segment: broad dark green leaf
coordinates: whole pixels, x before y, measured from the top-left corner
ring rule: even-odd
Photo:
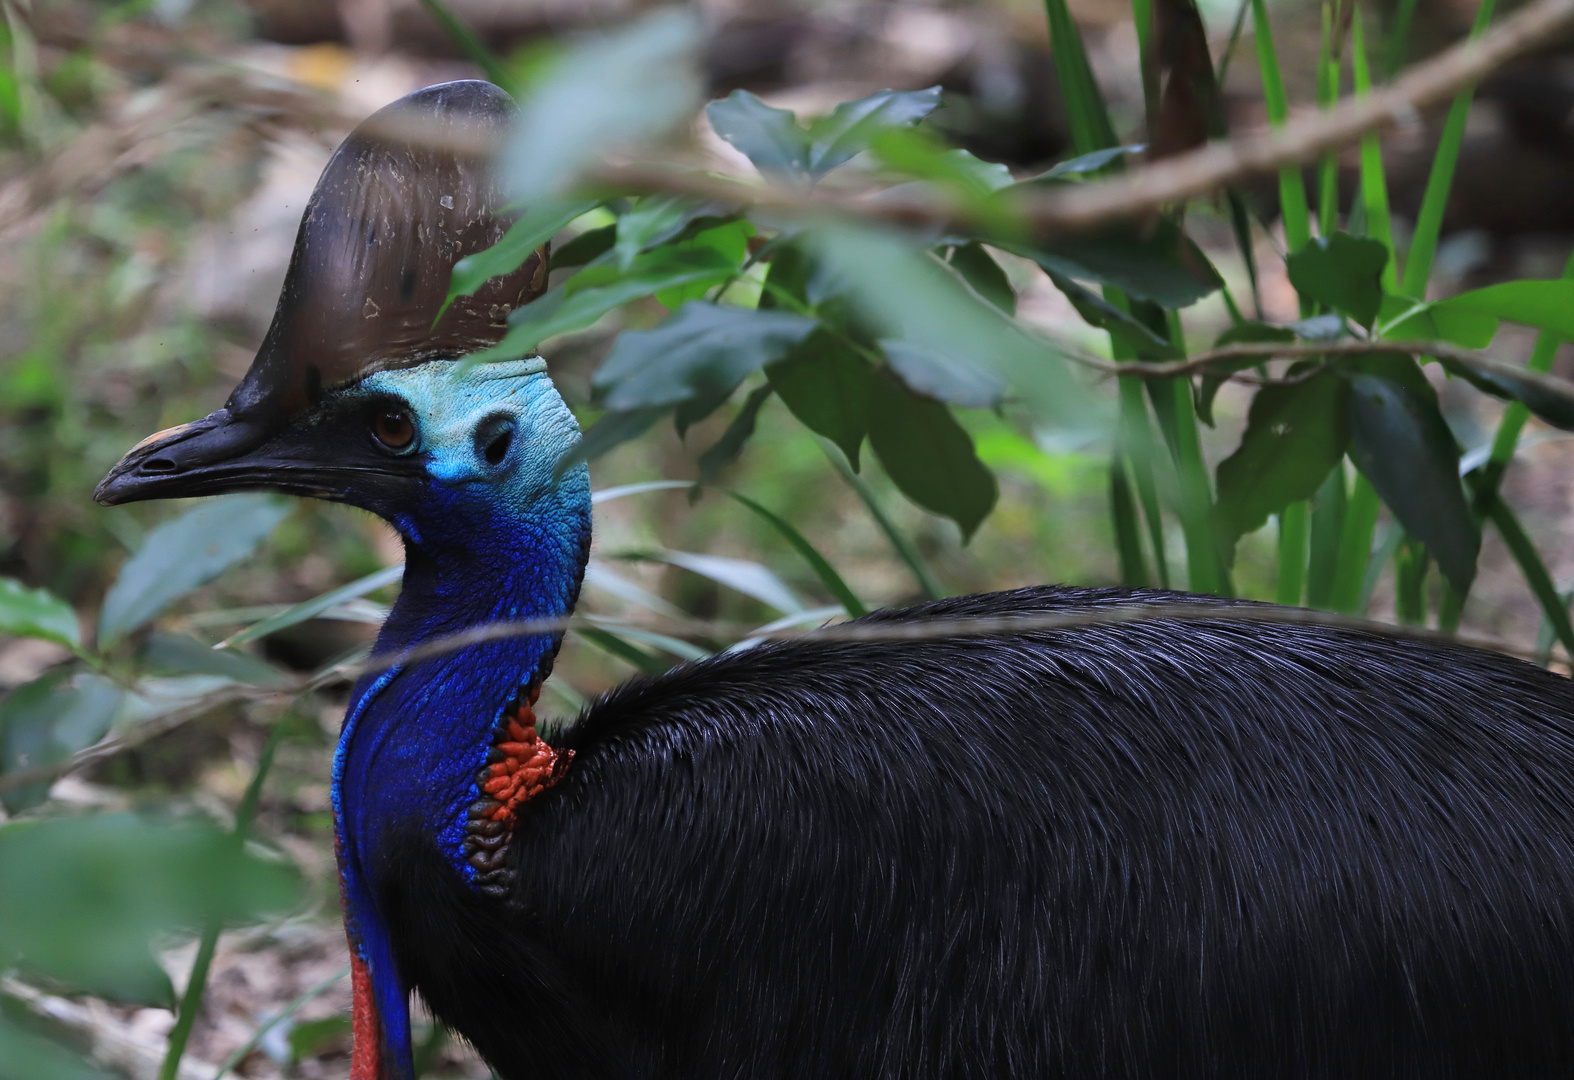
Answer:
[[[1170,309],[1187,307],[1218,289],[1223,281],[1201,250],[1173,223],[1165,219],[1153,225],[1141,228],[1125,225],[1092,235],[1057,239],[1037,248],[1006,245],[1014,252],[1036,261],[1044,270],[1075,279],[1090,280],[1118,288],[1132,298],[1148,300]]]
[[[993,474],[978,460],[970,437],[944,405],[914,393],[889,374],[878,373],[873,380],[869,404],[869,433],[871,446],[886,471],[902,492],[917,505],[957,522],[966,542],[993,508],[999,491]]]
[[[1435,392],[1413,359],[1397,356],[1371,356],[1350,362],[1339,370],[1350,381],[1351,451],[1354,459],[1383,500],[1411,535],[1422,540],[1456,591],[1466,593],[1474,576],[1481,535],[1466,501],[1458,473],[1458,449],[1450,429],[1438,409]]]
[[[1011,186],[1015,181],[1005,165],[983,161],[964,149],[952,148],[937,137],[919,129],[898,128],[881,132],[869,148],[876,158],[890,169],[954,194],[980,218],[995,218],[995,228],[1008,228],[1013,221],[1010,205],[992,198],[995,193]]]
[[[152,825],[125,814],[16,823],[0,827],[0,964],[42,974],[113,1000],[168,1005],[173,1002],[169,981],[149,950],[155,935],[182,929],[195,929],[213,920],[238,921],[294,905],[299,884],[294,870],[247,854],[226,834],[210,827]]]
[[[1222,549],[1233,554],[1236,539],[1263,526],[1270,515],[1315,494],[1332,468],[1342,460],[1350,437],[1347,406],[1348,384],[1334,372],[1325,370],[1301,383],[1260,387],[1254,396],[1240,445],[1217,469],[1216,522],[1226,542]]]
[[[1072,378],[1062,358],[1048,343],[1028,333],[968,286],[956,271],[897,235],[843,224],[813,233],[814,251],[851,293],[868,323],[885,329],[881,336],[920,343],[947,356],[970,359],[1010,386],[1029,407],[1043,416],[1064,422],[1086,422],[1097,408],[1081,385]]]
[[[1212,407],[1218,391],[1234,372],[1246,370],[1263,362],[1267,357],[1248,356],[1229,361],[1223,361],[1210,367],[1200,380],[1196,394],[1196,410],[1200,419],[1211,427],[1214,423]],[[1295,339],[1295,334],[1291,329],[1258,322],[1246,321],[1227,328],[1215,342],[1215,347],[1246,343],[1289,343]]]
[[[698,470],[697,485],[709,484],[724,469],[738,460],[745,444],[755,431],[759,411],[774,390],[768,384],[752,391],[745,400],[737,414],[714,444],[701,454],[697,462]]]
[[[993,408],[999,405],[1008,389],[1004,381],[991,370],[965,358],[960,358],[916,342],[897,339],[888,339],[880,342],[890,367],[909,388],[920,395],[956,405],[975,408]]]
[[[593,379],[593,389],[609,409],[620,411],[669,406],[695,396],[735,387],[747,374],[783,356],[817,326],[813,319],[784,312],[750,310],[690,301],[654,330],[624,332]]]
[[[1521,402],[1534,414],[1549,424],[1567,430],[1574,430],[1574,382],[1481,357],[1468,360],[1458,357],[1438,357],[1440,364],[1452,374],[1462,377],[1478,388],[1501,398]]]
[[[721,100],[711,102],[706,108],[706,115],[716,134],[746,156],[762,175],[771,180],[804,181],[809,178],[809,134],[797,122],[792,111],[771,107],[749,92],[740,89]]]
[[[532,354],[542,342],[558,335],[586,329],[606,314],[625,303],[672,288],[703,282],[716,285],[734,272],[737,266],[712,248],[700,247],[677,250],[662,247],[638,258],[627,273],[619,276],[615,267],[605,263],[589,266],[561,285],[555,286],[539,299],[514,311],[509,318],[510,328],[500,343],[469,358],[473,363],[510,359]],[[606,284],[586,285],[591,281]]]
[[[772,386],[796,418],[812,431],[836,443],[855,471],[859,468],[859,450],[868,429],[868,404],[873,367],[838,337],[823,329],[814,332],[782,359],[765,367]]]
[[[949,263],[978,293],[1008,315],[1015,315],[1016,297],[1009,280],[1003,269],[980,243],[975,241],[955,246],[950,252]]]
[[[45,639],[75,650],[81,646],[80,631],[74,611],[68,603],[44,589],[30,589],[11,578],[0,578],[0,635]]]
[[[1138,358],[1149,360],[1165,360],[1178,359],[1181,353],[1167,337],[1161,337],[1145,324],[1093,291],[1058,273],[1048,272],[1051,281],[1068,299],[1081,317],[1091,325],[1105,330],[1114,338],[1131,349]]]
[[[445,306],[458,296],[472,294],[493,277],[511,273],[525,263],[531,255],[571,221],[599,205],[601,200],[582,199],[569,201],[549,200],[530,208],[511,226],[500,241],[492,247],[460,260],[453,267],[449,291]]]
[[[800,246],[794,243],[779,243],[771,254],[766,281],[767,288],[763,291],[758,305],[760,309],[767,310],[784,307],[793,310],[786,301],[791,301],[806,306],[810,303],[808,295],[808,285],[814,268],[809,258]]]
[[[232,648],[216,648],[187,635],[156,631],[151,634],[142,655],[143,669],[153,674],[179,676],[190,675],[212,675],[255,686],[281,686],[289,681],[285,673],[267,662]]]
[[[877,136],[886,130],[915,124],[931,113],[940,103],[941,87],[935,86],[920,91],[904,92],[881,90],[870,96],[838,105],[831,114],[816,121],[809,128],[808,170],[811,176],[817,179],[869,147]]]
[[[697,15],[667,7],[610,33],[590,37],[557,60],[521,104],[520,115],[503,156],[504,178],[513,197],[526,205],[562,193],[580,173],[610,150],[657,140],[682,124],[699,104],[702,94],[699,54],[705,37]]]
[[[616,240],[618,225],[616,223],[587,230],[552,251],[549,267],[553,271],[587,264],[611,250]]]
[[[19,687],[0,700],[0,775],[16,773],[57,764],[98,741],[107,733],[123,704],[124,694],[112,681],[95,674],[80,674],[71,679],[65,672],[52,672]],[[7,812],[14,814],[46,800],[50,783],[46,781],[5,790],[0,797]]]
[[[112,1076],[93,1067],[68,1049],[0,1013],[0,1080],[123,1080],[118,1076]]]
[[[706,228],[720,222],[724,216],[714,204],[700,202],[685,196],[667,195],[649,195],[617,220],[614,249],[618,269],[627,272],[640,254],[656,246],[674,240],[697,224],[699,228]]]
[[[1387,247],[1380,241],[1336,231],[1331,237],[1315,237],[1299,250],[1289,255],[1286,262],[1289,279],[1303,298],[1316,300],[1345,314],[1364,327],[1370,327],[1378,315],[1383,298],[1381,278],[1389,257]]]
[[[290,504],[272,495],[246,493],[205,500],[149,533],[139,551],[126,562],[105,598],[97,630],[100,648],[107,648],[160,613],[174,600],[217,576],[234,563],[250,555],[289,512]]]
[[[583,435],[579,444],[561,457],[555,467],[555,474],[559,476],[571,466],[580,462],[592,460],[617,446],[640,436],[669,410],[665,405],[624,411],[609,411],[599,418]]]

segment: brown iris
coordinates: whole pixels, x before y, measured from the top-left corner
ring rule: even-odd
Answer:
[[[402,449],[410,445],[414,435],[414,427],[406,413],[396,409],[384,409],[374,414],[372,421],[372,431],[378,442],[391,449]]]

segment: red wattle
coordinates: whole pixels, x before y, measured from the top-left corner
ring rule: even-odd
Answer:
[[[349,1080],[385,1080],[382,1064],[380,1019],[377,1009],[370,972],[364,960],[358,955],[352,941],[351,952],[353,1049]]]

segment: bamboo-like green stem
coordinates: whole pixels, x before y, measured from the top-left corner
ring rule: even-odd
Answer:
[[[1290,504],[1279,514],[1278,561],[1278,574],[1275,597],[1277,603],[1287,606],[1301,606],[1306,575],[1309,515],[1308,503],[1304,500]]]
[[[1110,488],[1111,522],[1115,537],[1122,583],[1131,586],[1141,587],[1150,584],[1142,548],[1136,507],[1132,495],[1125,457],[1118,448],[1110,456]]]
[[[1397,290],[1397,258],[1392,239],[1391,217],[1387,193],[1386,180],[1379,137],[1374,133],[1363,137],[1360,150],[1360,180],[1362,200],[1365,212],[1367,235],[1382,242],[1389,251],[1389,259],[1383,270],[1381,279],[1384,290],[1391,293]],[[1371,85],[1361,13],[1358,7],[1354,14],[1352,28],[1352,63],[1355,97],[1370,97]]]
[[[1345,512],[1331,599],[1331,608],[1339,614],[1359,614],[1363,584],[1381,502],[1369,480],[1357,470],[1355,483]]]
[[[1395,555],[1395,597],[1396,615],[1401,623],[1407,625],[1424,625],[1426,621],[1426,609],[1425,583],[1430,560],[1424,543],[1408,535],[1401,543]]]
[[[1307,575],[1307,605],[1312,608],[1326,610],[1331,609],[1337,570],[1338,555],[1348,501],[1343,462],[1333,468],[1313,499],[1309,539],[1310,547]]]
[[[1284,126],[1288,118],[1288,103],[1264,0],[1251,0],[1255,38],[1270,126],[1275,128]],[[1299,166],[1286,166],[1279,174],[1281,210],[1288,250],[1293,253],[1305,245],[1311,234],[1305,187]]]
[[[221,930],[221,924],[215,920],[204,928],[178,1010],[176,1023],[169,1036],[166,1053],[159,1072],[159,1080],[176,1080],[181,1060],[202,1004],[208,975]],[[259,756],[254,774],[237,808],[232,836],[236,846],[243,844],[249,833],[255,816],[262,786],[271,768],[277,747],[282,738],[287,718],[281,717],[273,726]]]
[[[1154,441],[1143,392],[1143,379],[1123,375],[1119,380],[1121,442],[1128,457],[1154,556],[1155,577],[1161,587],[1170,588],[1168,561],[1160,503],[1153,471]]]
[[[1331,109],[1338,101],[1339,65],[1335,59],[1333,14],[1330,4],[1325,0],[1321,8],[1322,21],[1322,39],[1318,67],[1318,107],[1323,110]],[[1338,168],[1336,155],[1330,151],[1321,156],[1318,169],[1319,191],[1319,234],[1329,238],[1338,228]]]

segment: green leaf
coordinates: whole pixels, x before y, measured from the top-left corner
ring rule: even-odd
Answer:
[[[583,433],[580,442],[561,457],[555,467],[555,476],[560,476],[570,467],[580,462],[593,460],[617,446],[640,436],[669,410],[665,405],[623,411],[608,411]]]
[[[992,509],[999,491],[993,474],[978,460],[970,437],[944,405],[916,394],[888,374],[879,374],[874,379],[869,405],[870,445],[897,486],[915,504],[957,522],[966,543]]]
[[[586,626],[576,626],[572,629],[584,639],[613,656],[648,674],[661,674],[673,666],[661,658],[651,654],[630,643],[617,634],[605,629]]]
[[[380,588],[398,583],[402,578],[404,568],[402,563],[380,570],[345,585],[293,606],[282,612],[262,620],[224,640],[221,645],[232,647],[258,640],[289,627],[311,619],[347,601],[364,596]]]
[[[213,578],[239,560],[249,557],[290,510],[289,504],[273,495],[246,493],[204,500],[177,518],[164,523],[149,533],[139,551],[127,561],[105,598],[98,626],[99,647],[105,649],[164,610],[170,603]]]
[[[1370,328],[1377,316],[1383,299],[1382,275],[1389,258],[1388,248],[1379,240],[1353,236],[1341,230],[1330,237],[1315,237],[1285,260],[1290,281],[1303,298],[1318,301],[1343,313],[1362,326]]]
[[[1211,427],[1214,423],[1212,407],[1218,391],[1234,372],[1245,370],[1264,362],[1268,357],[1247,356],[1211,365],[1200,380],[1196,395],[1196,410],[1200,419]],[[1296,335],[1291,329],[1258,322],[1246,321],[1227,328],[1216,340],[1215,347],[1244,343],[1288,343],[1293,341]]]
[[[747,508],[769,524],[803,557],[832,596],[836,598],[848,615],[858,617],[868,613],[868,609],[851,590],[825,557],[797,530],[786,521],[754,500],[737,492],[725,491],[727,495]]]
[[[331,1016],[292,1025],[288,1037],[291,1061],[297,1063],[306,1058],[314,1056],[333,1045],[348,1040],[352,1031],[352,1020],[346,1016]]]
[[[1079,32],[1065,0],[1045,0],[1052,55],[1075,151],[1081,155],[1112,147],[1117,142],[1099,86],[1093,76]]]
[[[81,647],[80,630],[74,611],[68,603],[44,589],[29,589],[11,578],[0,578],[0,635],[35,638],[52,641],[75,650]]]
[[[1501,319],[1526,324],[1566,338],[1574,338],[1574,280],[1517,280],[1470,291],[1447,299],[1426,304],[1394,302],[1383,313],[1394,320],[1382,330],[1385,337],[1397,339],[1441,338],[1473,349],[1490,345]]]
[[[948,261],[976,292],[1008,315],[1014,315],[1016,308],[1016,296],[1007,276],[996,261],[980,243],[975,241],[953,247]]]
[[[715,133],[746,156],[762,175],[771,180],[796,182],[807,181],[810,175],[809,157],[810,145],[809,134],[797,122],[792,111],[771,107],[750,92],[739,89],[723,100],[712,101],[706,108],[706,115]]]
[[[1519,402],[1545,422],[1565,430],[1574,430],[1574,382],[1484,358],[1438,357],[1439,363],[1448,371],[1465,379],[1479,389],[1504,399]]]
[[[668,7],[613,32],[597,36],[567,51],[535,85],[533,91],[521,104],[520,115],[502,158],[504,178],[514,198],[527,205],[560,194],[588,167],[610,150],[647,143],[677,129],[691,114],[703,97],[699,58],[704,36],[697,15]]]
[[[732,264],[731,277],[741,273],[741,267],[748,254],[748,243],[755,231],[753,224],[742,218],[705,229],[689,238],[667,245],[676,250],[707,248],[715,251]],[[690,300],[702,299],[713,286],[705,282],[695,282],[659,291],[655,295],[657,301],[674,311]]]
[[[18,773],[57,764],[100,740],[109,730],[124,702],[124,693],[113,683],[99,675],[81,674],[69,679],[65,672],[52,672],[15,689],[0,701],[0,775]],[[50,782],[46,780],[0,792],[0,803],[13,815],[47,800]]]
[[[552,252],[549,267],[552,271],[577,266],[582,266],[598,258],[613,248],[619,226],[615,223],[589,229],[563,244]]]
[[[953,194],[977,217],[987,223],[991,231],[1011,230],[1016,221],[1010,204],[993,198],[995,193],[1013,185],[1014,180],[1007,166],[983,161],[964,149],[950,148],[941,140],[925,131],[900,128],[881,132],[870,146],[874,156],[890,169]]]
[[[814,122],[809,128],[808,170],[811,177],[817,179],[871,146],[875,138],[885,131],[915,124],[931,113],[940,104],[941,88],[936,86],[919,91],[905,92],[882,90],[870,96],[838,105],[831,114]]]
[[[897,235],[844,224],[815,231],[810,242],[829,270],[850,288],[859,308],[876,325],[890,329],[883,336],[918,343],[948,356],[973,358],[978,365],[1014,389],[1034,411],[1043,416],[1063,422],[1085,422],[1095,407],[1087,394],[1071,376],[1060,356],[1049,344],[1029,334],[967,285],[954,270]]]
[[[779,361],[770,364],[764,369],[774,389],[796,418],[810,430],[836,443],[856,471],[859,466],[859,450],[868,429],[868,404],[873,367],[838,336],[819,328]]]
[[[974,363],[916,342],[888,338],[880,342],[890,368],[908,388],[923,396],[959,406],[975,408],[995,408],[1000,404],[1009,387],[993,372]]]
[[[724,432],[711,447],[701,454],[697,462],[698,470],[697,485],[708,484],[725,468],[737,461],[747,440],[753,435],[760,409],[773,392],[772,387],[768,384],[752,391]]]
[[[1260,387],[1254,396],[1238,449],[1217,467],[1216,522],[1226,541],[1223,551],[1231,553],[1238,538],[1263,526],[1269,516],[1315,494],[1331,470],[1343,458],[1349,439],[1348,384],[1336,374],[1325,369],[1304,382]]]
[[[51,819],[0,826],[0,964],[17,966],[114,1000],[171,1005],[170,983],[149,949],[154,936],[218,921],[234,922],[291,907],[298,897],[298,878],[291,868],[247,854],[228,835],[210,827],[152,825],[127,815]]]
[[[600,200],[575,200],[566,202],[551,200],[532,207],[515,222],[495,245],[458,261],[453,267],[449,292],[443,308],[459,296],[472,294],[493,277],[509,274],[520,267],[567,224],[600,204]]]
[[[1091,325],[1107,331],[1112,337],[1128,347],[1139,358],[1149,360],[1179,359],[1180,352],[1168,338],[1161,337],[1145,324],[1101,296],[1060,274],[1048,272],[1051,281],[1068,299],[1081,317]]]
[[[0,1013],[0,1080],[120,1080],[120,1078],[96,1069],[67,1049]]]
[[[1067,182],[1074,177],[1079,179],[1102,170],[1111,163],[1124,156],[1140,154],[1146,147],[1142,144],[1109,147],[1079,155],[1055,165],[1045,172],[1021,181],[1025,185],[1040,184],[1054,182]]]
[[[1466,501],[1458,474],[1458,447],[1438,408],[1435,392],[1414,361],[1407,357],[1378,355],[1353,361],[1339,370],[1351,382],[1350,409],[1353,458],[1373,487],[1411,535],[1423,541],[1452,585],[1461,593],[1467,592],[1475,571],[1481,535]]]
[[[289,682],[285,673],[265,661],[230,648],[214,648],[188,635],[156,631],[150,636],[141,658],[142,667],[152,674],[177,676],[192,675],[211,675],[254,686],[277,687]]]
[[[616,241],[613,248],[618,269],[627,272],[639,254],[676,238],[698,220],[719,220],[718,207],[679,195],[650,195],[643,198],[628,212],[619,218],[616,228]]]
[[[759,563],[744,559],[663,549],[651,551],[628,553],[618,557],[636,560],[660,562],[687,570],[756,600],[783,613],[796,613],[805,610],[805,605],[771,570]]]
[[[746,310],[690,301],[654,330],[624,332],[594,377],[593,388],[609,409],[620,411],[671,406],[690,398],[735,387],[747,374],[784,355],[817,326],[813,319],[782,312]]]
[[[518,358],[533,353],[541,343],[555,336],[585,329],[622,304],[680,286],[697,283],[718,284],[733,273],[737,266],[711,247],[681,249],[661,248],[640,257],[626,274],[620,276],[614,266],[594,263],[532,303],[517,309],[509,316],[510,329],[498,344],[469,357],[475,363]]]
[[[1203,253],[1173,222],[1165,219],[1145,230],[1127,224],[1085,236],[1058,238],[1037,249],[1006,244],[1005,249],[1036,261],[1044,270],[1066,277],[1113,286],[1135,299],[1148,300],[1168,309],[1185,308],[1220,288],[1222,279]]]

